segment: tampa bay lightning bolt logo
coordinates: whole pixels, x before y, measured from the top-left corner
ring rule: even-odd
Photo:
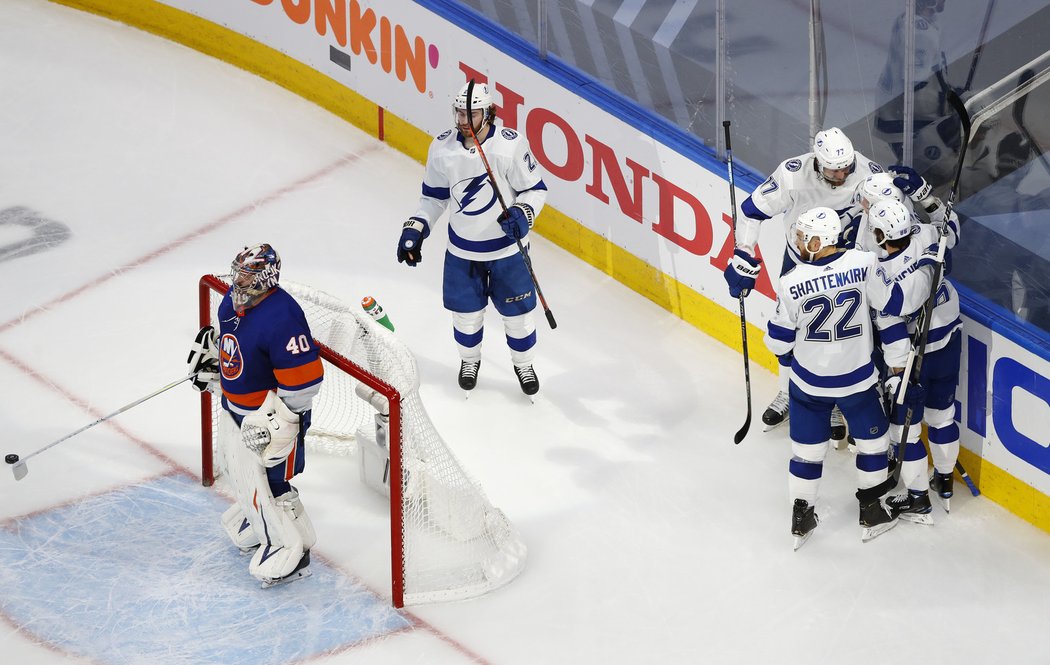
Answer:
[[[436,140],[443,140],[445,139],[452,134],[452,130],[450,129],[451,130],[447,130],[438,136],[437,136]]]
[[[237,338],[230,334],[224,334],[220,341],[220,366],[223,378],[230,380],[235,380],[240,376],[243,370],[243,358]]]
[[[458,182],[452,189],[452,195],[459,204],[458,212],[464,215],[473,216],[484,214],[493,206],[496,200],[496,194],[489,182],[486,173]]]
[[[800,169],[802,164],[801,160],[797,159],[791,159],[786,163],[785,168],[789,171],[794,172]]]

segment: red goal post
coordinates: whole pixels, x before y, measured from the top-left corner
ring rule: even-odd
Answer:
[[[281,286],[301,304],[324,365],[325,379],[313,405],[311,426],[307,434],[308,450],[359,457],[362,480],[373,489],[389,493],[392,603],[396,607],[418,603],[463,599],[484,594],[514,579],[525,566],[526,549],[504,513],[491,505],[480,486],[470,478],[432,424],[418,394],[418,372],[412,352],[393,334],[362,311],[312,287],[282,281]],[[212,486],[216,477],[216,447],[229,443],[218,439],[215,417],[220,407],[218,396],[207,392],[201,394],[201,450],[203,486]],[[217,327],[217,305],[230,286],[216,275],[203,275],[199,281],[199,324]],[[387,400],[389,421],[383,426],[374,401],[361,394],[373,391]],[[377,479],[372,472],[386,461],[390,470],[386,478]],[[366,475],[366,457],[372,465]]]

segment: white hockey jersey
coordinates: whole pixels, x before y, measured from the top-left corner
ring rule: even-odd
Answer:
[[[776,355],[792,354],[792,380],[804,393],[815,396],[842,397],[860,392],[877,383],[878,373],[872,357],[873,349],[873,311],[891,311],[912,304],[904,301],[900,285],[885,281],[877,274],[878,258],[872,253],[853,249],[835,253],[818,261],[799,263],[779,280],[777,308],[767,326],[766,345]],[[904,362],[910,349],[906,338],[882,345],[888,363]],[[888,315],[880,317],[880,326],[903,325],[903,320]]]
[[[835,187],[826,182],[819,174],[814,153],[810,152],[784,161],[743,203],[741,207],[744,217],[738,221],[736,241],[738,247],[752,255],[759,236],[760,222],[782,214],[787,253],[797,265],[801,260],[794,244],[791,230],[798,216],[809,209],[819,206],[831,207],[841,216],[850,208],[857,186],[871,174],[884,171],[880,165],[857,152],[855,170],[849,175],[843,185]]]
[[[497,220],[502,213],[502,208],[486,172],[485,165],[476,147],[465,148],[462,135],[457,130],[448,130],[436,137],[429,149],[419,208],[410,218],[424,223],[426,237],[445,209],[449,207],[448,252],[468,260],[494,260],[515,254],[518,250],[514,240],[506,236]],[[523,136],[511,129],[490,125],[481,145],[503,199],[508,207],[517,202],[528,204],[538,216],[546,199],[547,191],[541,172]],[[528,247],[528,235],[522,238],[522,245]]]
[[[941,30],[934,17],[915,16],[914,45],[915,51],[913,77],[915,88],[913,104],[913,116],[916,127],[920,127],[948,114],[943,90],[936,76],[947,72],[946,59],[941,47]],[[889,142],[902,141],[903,129],[903,91],[906,52],[905,17],[902,13],[895,19],[887,52],[888,57],[878,81],[876,100],[877,110],[875,127],[880,136]]]
[[[926,270],[915,270],[916,262],[926,249],[939,241],[938,227],[930,224],[918,224],[913,226],[910,245],[890,257],[879,260],[878,274],[885,283],[900,284],[907,298],[901,310],[907,322],[906,334],[902,329],[884,334],[884,341],[896,342],[896,338],[905,335],[915,338],[920,313],[929,295],[932,276]],[[942,276],[936,295],[925,351],[930,352],[938,350],[947,345],[954,331],[961,328],[960,306],[958,294],[952,284]],[[890,314],[880,313],[877,319],[880,330],[893,324],[898,318]],[[958,227],[950,222],[947,243],[949,249],[955,246],[958,238]],[[890,365],[898,368],[905,365]]]

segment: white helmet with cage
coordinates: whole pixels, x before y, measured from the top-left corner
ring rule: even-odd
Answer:
[[[233,286],[232,299],[235,308],[239,314],[256,305],[271,291],[278,286],[281,266],[280,256],[273,247],[265,242],[249,247],[245,247],[243,251],[239,252],[231,264],[231,279]]]
[[[806,211],[800,215],[795,222],[796,237],[800,240],[805,251],[809,253],[809,244],[813,238],[820,238],[820,247],[817,252],[825,248],[837,245],[841,231],[841,221],[837,212],[829,207],[816,207]]]
[[[893,177],[890,173],[881,172],[870,175],[858,185],[853,200],[854,204],[866,205],[869,207],[876,202],[887,199],[894,199],[903,203],[906,195],[893,183]]]
[[[913,222],[911,213],[903,203],[894,199],[883,199],[872,204],[867,213],[870,230],[876,245],[882,247],[887,240],[897,240],[911,235]]]
[[[471,81],[463,86],[453,100],[454,123],[458,129],[466,125],[466,118],[465,114],[468,107],[468,91],[471,111],[483,111],[482,121],[473,128],[478,133],[485,122],[492,122],[494,115],[494,102],[488,85],[484,83],[478,83]],[[470,88],[473,82],[473,89]]]
[[[826,130],[818,132],[814,139],[813,151],[818,165],[822,170],[839,170],[848,169],[852,170],[855,166],[855,152],[851,141],[839,128],[833,127]]]

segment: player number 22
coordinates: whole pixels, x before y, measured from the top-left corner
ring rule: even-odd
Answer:
[[[311,347],[308,339],[305,334],[302,334],[297,337],[290,338],[285,349],[294,355],[309,351]]]
[[[862,294],[853,288],[836,293],[833,301],[829,295],[822,294],[811,298],[803,303],[801,309],[805,312],[815,312],[807,328],[806,339],[810,341],[825,342],[837,341],[857,337],[863,333],[862,325],[850,325],[862,301]]]

